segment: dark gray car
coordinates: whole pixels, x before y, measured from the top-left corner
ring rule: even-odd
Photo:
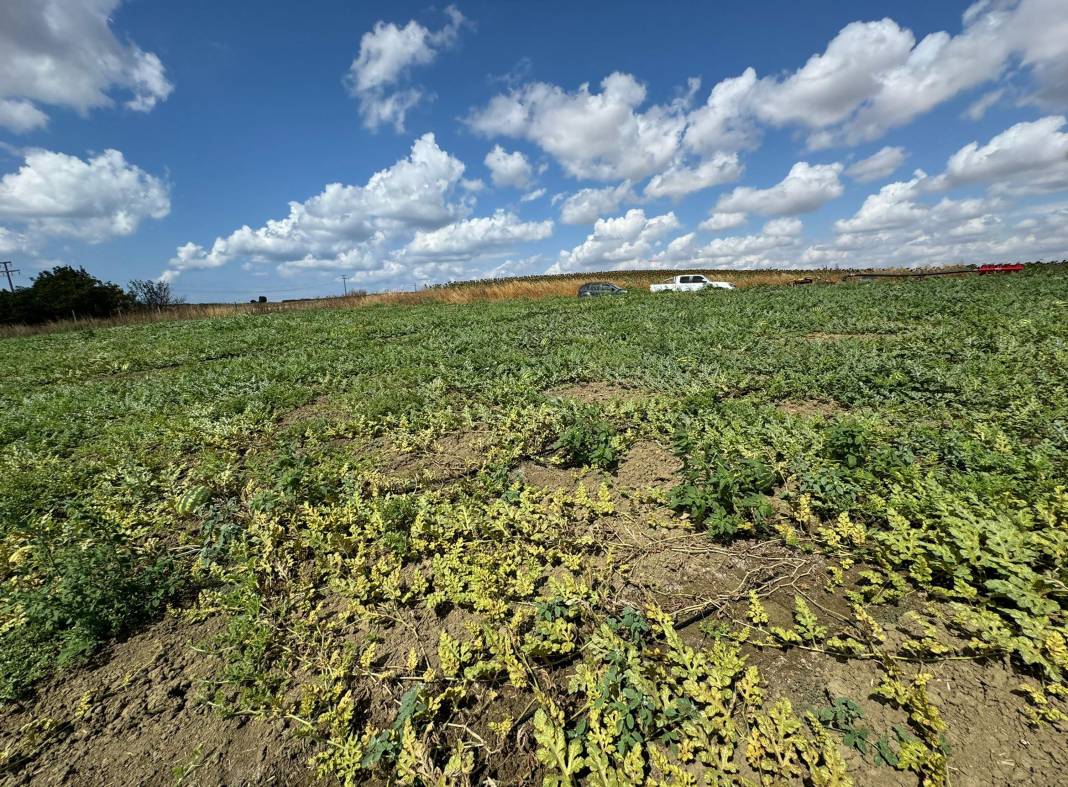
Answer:
[[[578,297],[582,298],[587,297],[596,297],[610,295],[621,295],[626,293],[626,290],[610,283],[602,282],[585,283],[578,289]]]

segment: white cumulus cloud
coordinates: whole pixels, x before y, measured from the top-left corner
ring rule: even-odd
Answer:
[[[552,234],[553,222],[549,220],[538,222],[522,222],[514,213],[498,210],[493,216],[472,218],[456,222],[432,231],[419,231],[405,249],[405,253],[412,256],[466,260],[494,249],[513,246],[520,242],[546,239]]]
[[[648,218],[642,209],[632,209],[620,217],[600,219],[594,224],[593,230],[582,243],[568,251],[561,251],[557,260],[547,271],[552,274],[587,270],[591,271],[612,268],[620,269],[646,264],[654,252],[656,242],[679,227],[679,221],[673,212]]]
[[[907,61],[914,44],[912,32],[900,28],[891,18],[873,22],[853,22],[842,29],[827,46],[823,53],[813,55],[804,66],[783,80],[765,79],[760,87],[760,101],[754,106],[761,117],[776,124],[798,123],[814,127],[823,127],[839,123],[847,119],[861,103],[877,95],[881,88],[880,80],[885,73]]]
[[[232,262],[250,263],[255,269],[269,264],[284,275],[304,271],[348,271],[356,284],[381,285],[461,278],[479,273],[471,262],[503,254],[513,246],[550,237],[553,221],[523,222],[514,212],[498,211],[489,217],[469,217],[473,197],[465,193],[463,163],[439,147],[433,134],[425,134],[414,142],[409,156],[372,175],[365,185],[329,184],[318,194],[302,202],[291,202],[286,217],[269,220],[257,228],[243,226],[206,247],[192,241],[178,248],[163,276],[173,281],[182,271],[218,267]]]
[[[9,226],[16,225],[23,227],[23,239],[32,246],[54,237],[66,237],[94,243],[133,233],[141,222],[148,218],[161,219],[170,212],[169,188],[162,180],[127,162],[121,152],[110,149],[87,159],[57,152],[37,149],[27,152],[19,169],[0,178],[0,220]]]
[[[364,186],[335,183],[327,185],[321,193],[303,202],[290,202],[287,217],[267,221],[263,226],[254,229],[246,225],[227,236],[217,238],[209,250],[194,242],[181,246],[169,265],[176,270],[217,267],[236,259],[246,259],[253,262],[340,268],[363,268],[376,266],[390,239],[420,229],[440,227],[464,216],[465,208],[462,202],[451,199],[464,174],[464,164],[437,146],[434,135],[428,133],[416,140],[408,157],[372,175]]]
[[[693,105],[701,82],[693,77],[674,100],[650,104],[645,85],[633,74],[614,72],[595,88],[586,83],[573,90],[543,81],[515,84],[466,117],[467,124],[481,135],[529,140],[555,160],[567,175],[582,180],[649,182],[645,187],[646,197],[675,197],[730,180],[723,157],[758,148],[765,126],[804,129],[810,149],[857,145],[877,139],[942,104],[985,85],[990,89],[965,112],[975,118],[1007,93],[1004,82],[1011,76],[1018,102],[1062,108],[1068,104],[1068,14],[1064,13],[1064,0],[979,0],[967,9],[956,32],[938,31],[920,37],[891,18],[850,22],[799,67],[783,74],[759,76],[753,67],[713,85],[704,104]],[[889,177],[903,161],[904,151],[889,146],[851,168],[850,176],[860,181]]]
[[[413,19],[401,28],[392,22],[378,21],[372,30],[362,36],[359,51],[344,78],[344,82],[352,96],[358,100],[364,125],[372,130],[384,125],[392,125],[398,132],[403,131],[407,113],[424,98],[424,90],[416,86],[398,88],[397,84],[407,79],[413,67],[431,64],[440,52],[456,44],[464,17],[454,5],[444,9],[449,21],[440,29],[434,32]]]
[[[1017,123],[994,137],[985,146],[974,141],[963,147],[950,157],[944,174],[937,179],[936,186],[947,188],[975,183],[993,184],[997,190],[1019,193],[1041,193],[1068,189],[1068,132],[1062,130],[1068,122],[1064,116],[1048,116],[1035,121]]]
[[[565,198],[561,207],[561,221],[565,224],[593,224],[601,216],[615,212],[623,202],[636,200],[629,180],[614,187],[594,188],[584,188]]]
[[[813,56],[803,68],[782,82],[769,81],[761,106],[763,114],[774,122],[792,121],[818,130],[809,141],[814,148],[840,141],[853,144],[874,139],[970,89],[996,80],[1015,59],[1030,73],[1036,85],[1031,98],[1037,103],[1062,103],[1068,96],[1064,78],[1068,73],[1068,18],[1062,0],[979,0],[964,13],[962,30],[955,35],[940,30],[916,41],[913,33],[889,19],[845,26],[822,54]]]
[[[96,108],[113,106],[116,92],[125,97],[125,106],[135,111],[148,111],[170,94],[173,87],[158,56],[116,36],[112,28],[112,19],[122,0],[4,0],[0,5],[0,125],[18,133],[40,128],[48,121],[43,107],[61,107],[85,114]]]
[[[0,126],[8,129],[16,133],[23,133],[46,126],[48,121],[48,116],[30,101],[19,99],[0,99]]]
[[[840,196],[844,190],[839,178],[842,168],[840,163],[815,165],[802,161],[796,163],[781,182],[767,189],[757,189],[750,187],[739,187],[719,199],[716,208],[716,212],[749,212],[765,215],[796,214],[816,210],[827,202]]]
[[[668,197],[676,200],[691,193],[735,180],[741,175],[744,169],[736,153],[726,153],[720,152],[694,166],[688,166],[676,163],[663,172],[655,175],[648,182],[644,190],[644,196],[648,199],[663,197]]]
[[[870,156],[854,163],[846,169],[845,174],[860,182],[868,182],[885,178],[892,174],[898,169],[907,157],[905,148],[886,146]]]
[[[678,268],[764,268],[776,266],[788,266],[793,263],[801,244],[802,222],[793,216],[769,220],[758,234],[717,238],[702,246],[693,232],[673,240],[654,260],[657,265]]]
[[[743,212],[726,213],[713,211],[709,216],[709,218],[700,223],[699,229],[707,231],[717,231],[734,228],[746,223],[747,218],[747,214]]]
[[[675,158],[685,125],[685,114],[682,102],[666,106],[656,105],[640,110],[646,98],[646,88],[631,75],[615,72],[601,81],[600,92],[592,92],[586,83],[572,94],[555,85],[539,82],[531,83],[492,98],[488,104],[468,117],[467,122],[472,129],[487,136],[506,136],[530,140],[555,159],[568,174],[576,178],[606,181],[635,180],[660,171]]]
[[[529,185],[533,174],[533,169],[530,163],[522,152],[516,151],[510,153],[504,150],[500,145],[496,145],[485,157],[484,162],[491,174],[491,178],[495,186],[508,186],[521,189]]]
[[[699,154],[710,155],[718,151],[741,150],[755,148],[759,142],[759,132],[752,118],[751,108],[754,89],[758,83],[755,69],[748,68],[738,77],[722,80],[713,87],[705,104],[691,112],[688,117],[684,141],[686,148]]]

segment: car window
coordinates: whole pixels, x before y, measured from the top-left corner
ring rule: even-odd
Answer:
[[[690,283],[692,277],[688,276],[682,276],[680,279],[680,283]]]

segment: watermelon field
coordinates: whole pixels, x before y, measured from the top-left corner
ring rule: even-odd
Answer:
[[[316,310],[76,330],[0,340],[0,780],[16,784],[979,785],[1063,783],[1068,754],[1068,279],[1062,266],[1031,266],[1021,274],[652,295]]]

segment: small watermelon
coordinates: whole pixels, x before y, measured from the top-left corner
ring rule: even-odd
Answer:
[[[202,486],[197,486],[186,491],[177,498],[175,506],[178,514],[184,516],[189,515],[194,513],[209,500],[210,496],[208,489]]]

